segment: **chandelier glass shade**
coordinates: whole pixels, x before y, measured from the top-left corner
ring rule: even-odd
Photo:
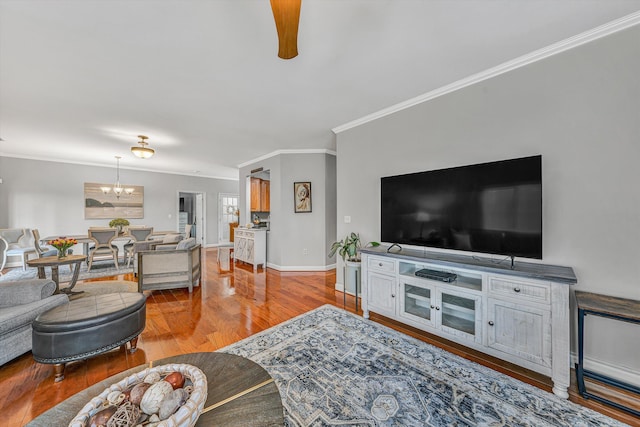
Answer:
[[[118,200],[122,194],[130,195],[134,193],[134,188],[124,187],[120,184],[119,177],[119,166],[120,156],[115,156],[117,161],[117,173],[116,182],[113,187],[105,187],[107,186],[100,187],[101,191],[105,194],[107,194],[112,191],[113,191]]]
[[[146,141],[149,137],[142,135],[138,135],[138,138],[140,138],[140,141],[138,141],[138,145],[131,147],[131,152],[138,157],[143,159],[147,159],[153,156],[155,152],[154,150],[148,147],[148,143]]]

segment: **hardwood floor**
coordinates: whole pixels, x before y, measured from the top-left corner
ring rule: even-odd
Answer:
[[[206,249],[203,256],[203,283],[190,295],[186,289],[148,292],[146,328],[139,338],[137,352],[129,354],[123,347],[89,359],[68,364],[63,382],[53,383],[53,367],[34,362],[29,352],[0,367],[0,407],[3,411],[1,425],[10,427],[23,425],[53,406],[96,382],[145,362],[183,353],[213,351],[325,304],[343,307],[343,293],[335,291],[335,272],[280,272],[270,269],[261,269],[255,274],[250,266],[240,265],[224,271],[216,260],[216,249]],[[549,391],[551,390],[550,379],[401,324],[377,315],[374,320],[457,354],[488,366]],[[570,400],[589,407],[633,426],[640,426],[640,420],[626,413],[590,400],[581,399],[574,384],[570,391]],[[131,274],[93,280],[136,280]],[[348,295],[346,309],[354,313],[354,299]],[[630,396],[619,396],[625,400],[632,399],[636,408],[640,408],[640,402]],[[605,387],[603,392],[613,392]],[[81,290],[82,282],[76,287]]]

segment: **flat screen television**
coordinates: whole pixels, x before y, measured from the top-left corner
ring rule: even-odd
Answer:
[[[519,257],[542,259],[542,157],[538,156],[527,157],[381,178],[381,241],[391,243]]]

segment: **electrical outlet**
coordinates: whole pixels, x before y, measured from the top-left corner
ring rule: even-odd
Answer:
[[[303,255],[308,255],[308,249],[306,248],[304,248],[302,252],[303,252]]]
[[[344,216],[344,223],[349,224],[347,223],[351,223],[351,217],[349,216]]]

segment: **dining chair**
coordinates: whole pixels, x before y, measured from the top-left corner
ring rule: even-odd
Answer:
[[[32,232],[34,240],[34,247],[38,258],[40,258],[57,255],[58,250],[49,245],[41,246],[40,241],[41,243],[41,237],[38,229],[32,229]],[[70,272],[74,271],[73,270],[73,264],[68,265]],[[73,249],[68,249],[67,253],[71,253]]]
[[[127,267],[129,267],[134,255],[135,250],[135,242],[139,242],[144,241],[150,239],[153,233],[153,227],[141,226],[129,226],[128,229],[128,236],[130,239],[123,247],[127,261]]]
[[[8,229],[4,230],[0,233],[0,237],[3,241],[3,245],[2,262],[0,266],[0,271],[4,269],[8,257],[13,256],[17,256],[21,257],[22,266],[23,270],[26,270],[27,265],[26,263],[30,254],[36,254],[35,250],[29,243],[27,233],[28,229],[21,228],[19,229]]]
[[[118,237],[118,228],[102,228],[94,227],[88,229],[88,236],[96,245],[89,251],[89,258],[88,271],[91,270],[95,255],[112,255],[116,269],[119,270],[118,255],[118,247],[111,243],[113,240]]]
[[[42,247],[40,243],[41,239],[40,234],[38,229],[33,229],[32,232],[34,239],[34,247],[38,258],[50,256],[57,255],[57,251],[54,247],[46,245]]]

